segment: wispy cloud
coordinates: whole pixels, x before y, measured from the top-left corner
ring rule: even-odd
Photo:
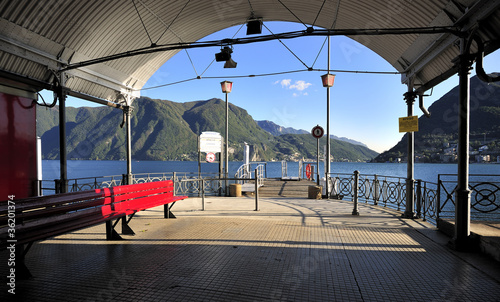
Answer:
[[[279,84],[283,87],[282,88],[292,89],[290,90],[296,90],[300,92],[304,91],[306,89],[313,84],[302,80],[299,80],[295,81],[292,85],[292,80],[290,79],[283,79],[281,80],[275,81],[274,84]],[[302,93],[305,95],[307,95],[307,93]]]
[[[306,89],[313,84],[309,83],[308,83],[302,80],[298,80],[300,81],[296,81],[293,85],[289,85],[288,89],[295,89],[299,91],[302,91]]]
[[[284,79],[280,81],[281,80],[279,80],[273,83],[276,84],[282,84],[280,85],[284,88],[290,86],[291,82],[291,79]]]

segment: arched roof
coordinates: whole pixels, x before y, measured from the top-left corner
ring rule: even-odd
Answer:
[[[152,43],[160,45],[193,42],[227,27],[245,23],[252,13],[266,21],[287,21],[305,23],[305,28],[313,24],[317,28],[331,28],[334,20],[336,29],[413,28],[444,26],[455,26],[460,30],[469,30],[480,24],[478,32],[490,52],[498,48],[500,20],[500,0],[359,0],[355,1],[329,0],[231,0],[209,1],[183,0],[90,0],[80,1],[58,0],[37,1],[27,0],[0,0],[0,73],[17,75],[43,82],[50,82],[54,72],[69,64],[150,47]],[[456,45],[457,36],[449,33],[388,35],[351,36],[381,56],[398,71],[415,76],[415,83],[432,86],[455,73],[452,60],[460,53]],[[157,69],[180,50],[171,50],[128,57],[69,70],[66,85],[70,90],[103,99],[114,101],[119,92],[125,93],[141,88]]]

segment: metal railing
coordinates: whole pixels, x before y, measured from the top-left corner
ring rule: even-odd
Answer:
[[[472,174],[469,177],[469,188],[471,192],[471,219],[477,220],[500,221],[500,175]],[[438,177],[439,191],[438,195],[439,199],[439,207],[440,217],[446,219],[451,219],[455,217],[455,193],[457,189],[457,175],[453,174],[440,174]]]
[[[240,166],[235,174],[235,178],[245,179],[249,178],[247,179],[251,178],[250,165],[251,164],[244,164]],[[240,181],[237,182],[241,184],[245,181],[242,180]]]
[[[331,173],[329,179],[331,191],[330,197],[348,200],[354,200],[355,189],[353,184],[357,183],[357,197],[360,202],[370,203],[399,210],[404,210],[406,202],[406,179],[401,177],[374,175],[338,173]],[[139,183],[168,180],[174,180],[176,195],[200,196],[203,190],[205,195],[221,195],[226,194],[229,186],[225,188],[225,181],[232,183],[239,181],[257,180],[257,186],[262,187],[266,172],[265,165],[260,164],[243,177],[238,175],[233,178],[220,178],[219,173],[174,172],[158,173],[141,173],[132,175],[132,183]],[[417,216],[436,224],[438,219],[455,219],[455,207],[456,175],[448,174],[438,174],[438,183],[416,180],[414,185],[415,197],[415,212]],[[500,175],[470,174],[469,187],[471,191],[471,220],[477,220],[500,221]],[[73,192],[128,184],[126,175],[104,176],[71,179],[67,181],[68,192]],[[40,184],[41,190],[57,193],[61,192],[62,183],[58,179],[51,181],[41,180]]]
[[[264,165],[261,164],[257,166],[254,171],[254,177],[252,178],[256,179],[257,183],[257,186],[260,187],[264,185],[264,181],[265,177],[264,173],[265,169],[264,170]]]
[[[288,171],[287,166],[287,162],[284,160],[282,160],[281,165],[281,177],[284,178],[288,176],[287,173]]]
[[[339,173],[335,174],[331,173],[329,178],[331,190],[331,198],[350,200],[355,200],[355,186],[357,182],[357,200],[399,210],[405,209],[406,201],[406,178],[377,175],[371,175]],[[415,212],[418,217],[437,225],[437,219],[455,219],[455,193],[457,185],[456,175],[446,174],[438,174],[438,183],[416,180],[414,184]],[[500,175],[471,174],[469,187],[471,191],[471,220],[477,220],[500,221]]]

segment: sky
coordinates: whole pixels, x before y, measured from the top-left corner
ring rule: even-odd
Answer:
[[[284,72],[306,69],[305,65],[320,69],[327,69],[327,45],[320,51],[326,37],[303,37],[283,41],[284,45],[279,40],[242,45],[233,46],[232,58],[237,64],[237,68],[229,69],[223,68],[224,62],[214,62],[215,54],[221,51],[216,47],[182,50],[163,65],[148,81],[141,92],[141,96],[178,102],[198,101],[225,97],[221,90],[220,82],[227,79],[233,82],[232,92],[228,96],[229,102],[246,110],[256,120],[269,120],[279,125],[309,131],[318,124],[326,130],[326,115],[327,93],[321,82],[321,75],[327,72],[308,71],[259,77],[228,78],[232,76],[253,75]],[[398,118],[406,115],[407,107],[402,95],[407,91],[407,86],[401,83],[401,74],[389,74],[336,73],[335,84],[330,90],[330,133],[340,137],[345,137],[359,141],[378,152],[382,152],[391,148],[401,139],[404,133],[399,133]],[[369,49],[349,38],[335,35],[331,40],[331,69],[346,70],[397,72],[394,68],[382,58]],[[282,22],[265,22],[262,34],[278,33],[305,29],[302,24]],[[431,96],[425,98],[426,108],[458,84],[458,76],[454,76],[434,88]],[[207,41],[246,36],[246,27],[234,26],[200,39]],[[488,72],[500,72],[500,50],[485,58],[484,69]],[[77,107],[84,106],[98,106],[98,104],[69,97],[67,106]],[[146,89],[198,77],[202,78],[181,83],[150,89]],[[422,115],[417,102],[414,107],[415,115]],[[50,99],[50,92],[43,92],[44,97]],[[473,69],[471,76],[476,75]]]

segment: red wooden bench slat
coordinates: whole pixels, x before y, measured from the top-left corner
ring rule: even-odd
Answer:
[[[16,202],[16,238],[19,244],[47,238],[132,214],[150,208],[170,203],[187,198],[187,196],[174,196],[174,185],[172,180],[165,181],[128,185],[78,192],[58,194],[60,195],[27,198]],[[0,206],[0,234],[8,234],[7,218],[8,208],[6,204]]]
[[[16,205],[15,208],[17,214],[23,211],[44,207],[55,206],[66,203],[70,202],[74,202],[88,200],[96,198],[100,198],[104,197],[104,193],[97,190],[91,190],[87,191],[84,191],[67,193],[55,195],[42,196],[38,197],[33,197],[16,201]],[[8,201],[3,201],[4,205],[0,205],[0,215],[6,214],[8,211]]]

